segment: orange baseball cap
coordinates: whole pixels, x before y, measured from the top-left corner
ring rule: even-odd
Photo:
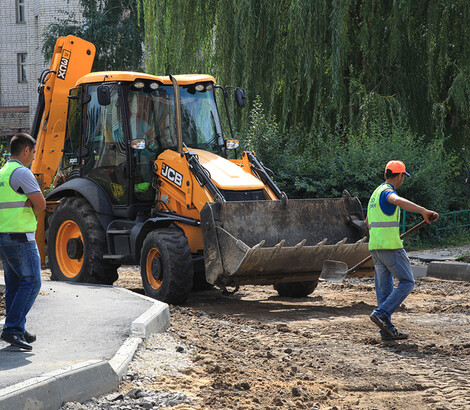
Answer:
[[[389,170],[393,173],[403,173],[407,176],[411,176],[410,175],[406,170],[405,164],[401,161],[395,160],[393,160],[388,162],[385,168],[385,173],[388,169]]]

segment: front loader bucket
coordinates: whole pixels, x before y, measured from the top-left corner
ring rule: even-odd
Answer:
[[[241,202],[207,203],[201,211],[201,222],[203,233],[206,278],[209,283],[225,286],[249,284],[273,284],[287,282],[316,281],[319,277],[325,260],[336,260],[344,262],[349,266],[353,266],[369,255],[362,207],[358,199],[345,194],[342,198],[280,201],[251,201]],[[362,267],[370,270],[371,262]]]

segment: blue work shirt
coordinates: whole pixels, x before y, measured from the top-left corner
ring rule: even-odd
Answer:
[[[393,190],[391,191],[384,191],[381,193],[379,202],[381,209],[385,214],[389,216],[393,215],[396,209],[396,205],[389,202],[388,201],[387,199],[390,194],[394,193],[398,195],[393,185],[389,183],[384,183],[381,185],[387,185]]]

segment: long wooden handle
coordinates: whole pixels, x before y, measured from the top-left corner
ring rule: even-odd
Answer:
[[[419,223],[407,231],[400,235],[400,239],[403,239],[421,228],[428,223],[424,220]],[[351,268],[349,269],[347,274],[349,274],[353,272],[360,266],[369,261],[372,257],[372,255],[369,255],[357,264]]]
[[[347,271],[347,275],[354,272],[358,267],[369,261],[372,257],[372,255],[369,255],[364,259],[354,266]]]
[[[400,235],[400,239],[403,239],[421,228],[428,223],[426,221],[425,219],[418,224],[411,228],[407,231]]]

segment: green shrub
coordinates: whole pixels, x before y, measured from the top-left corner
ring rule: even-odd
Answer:
[[[463,183],[463,165],[460,157],[455,153],[446,151],[443,137],[437,137],[430,139],[414,135],[406,125],[398,123],[391,127],[388,121],[376,118],[368,133],[356,134],[340,128],[333,130],[327,128],[309,131],[298,127],[282,132],[275,118],[267,115],[264,110],[259,98],[257,98],[250,113],[249,128],[239,133],[242,149],[254,150],[265,166],[273,170],[276,184],[292,198],[338,197],[344,189],[360,199],[365,208],[372,191],[383,181],[384,167],[389,160],[398,159],[404,162],[412,176],[406,180],[399,192],[403,196],[428,208],[441,212],[457,209],[470,208],[469,187]]]

